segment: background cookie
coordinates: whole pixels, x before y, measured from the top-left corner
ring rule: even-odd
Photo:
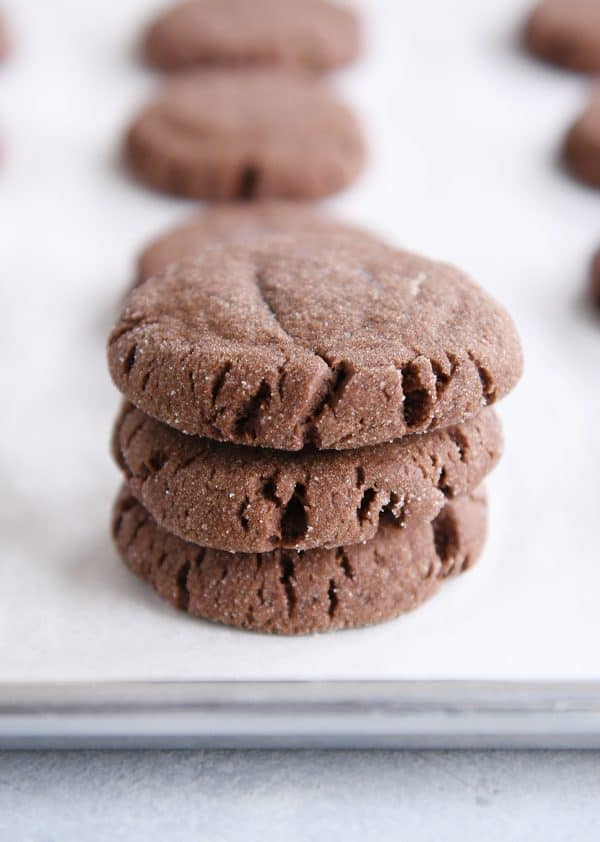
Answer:
[[[126,137],[125,152],[129,166],[139,179],[154,188],[171,193],[210,200],[270,197],[309,198],[324,196],[346,187],[362,169],[365,155],[361,131],[352,113],[315,80],[281,71],[242,70],[223,70],[190,73],[177,77],[167,84],[154,102],[147,106],[134,121]]]
[[[300,244],[284,236],[206,250],[200,258],[177,263],[131,292],[109,340],[109,365],[115,384],[138,408],[180,430],[221,440],[294,451],[310,444],[320,448],[350,449],[461,422],[508,392],[521,375],[521,350],[514,326],[505,311],[455,268],[408,253],[371,248],[362,243],[336,245],[306,236]]]
[[[487,505],[481,492],[448,504],[435,521],[402,529],[383,522],[376,537],[367,543],[333,549],[313,549],[300,554],[293,550],[277,550],[269,553],[244,555],[204,549],[175,537],[156,524],[148,513],[124,487],[115,506],[112,530],[119,553],[128,566],[174,606],[196,616],[233,626],[265,632],[285,634],[303,634],[379,623],[413,609],[434,593],[445,578],[468,569],[479,555],[485,538]]]
[[[205,65],[276,65],[305,68],[311,71],[321,72],[346,64],[357,56],[359,49],[358,19],[348,10],[324,0],[214,0],[189,0],[170,7],[152,23],[145,34],[142,46],[143,56],[149,64],[167,71],[178,70]]]
[[[532,12],[525,26],[524,35],[525,44],[531,53],[549,62],[576,70],[595,73],[600,72],[600,5],[597,0],[543,0]]]
[[[600,186],[600,94],[596,94],[582,115],[574,124],[567,135],[564,147],[564,159],[570,171],[582,181],[596,187]]]
[[[497,462],[501,452],[500,424],[491,408],[459,426],[382,445],[350,451],[313,451],[293,453],[223,444],[195,436],[187,436],[155,420],[128,404],[123,410],[115,428],[113,447],[115,457],[126,475],[129,489],[162,527],[184,539],[200,545],[232,551],[265,552],[279,546],[306,549],[319,546],[334,547],[374,538],[382,519],[391,519],[403,527],[433,519],[449,499],[474,491]]]
[[[0,12],[0,60],[4,58],[8,53],[10,49],[10,41],[6,24],[5,18],[1,9]]]
[[[220,242],[240,242],[275,233],[292,233],[297,236],[307,234],[368,239],[375,243],[379,242],[375,237],[357,227],[338,222],[315,211],[311,205],[298,202],[270,200],[258,202],[232,202],[209,207],[150,243],[140,256],[138,262],[136,284],[163,270],[168,264],[197,254],[207,247]]]

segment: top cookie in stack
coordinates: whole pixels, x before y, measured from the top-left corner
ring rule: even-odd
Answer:
[[[187,433],[238,444],[294,450],[306,447],[344,449],[372,445],[462,422],[505,395],[519,378],[520,348],[509,316],[469,279],[453,267],[367,242],[351,244],[308,234],[298,240],[283,236],[206,250],[200,258],[175,264],[131,294],[111,338],[109,360],[113,380],[130,401],[166,424]]]
[[[478,486],[498,459],[501,445],[498,423],[488,406],[506,394],[521,375],[521,351],[508,314],[457,269],[379,244],[373,239],[302,234],[294,237],[276,236],[206,248],[197,258],[176,262],[132,291],[109,341],[109,364],[114,381],[128,400],[114,432],[115,455],[128,481],[115,510],[115,537],[126,562],[176,605],[200,616],[257,630],[300,633],[378,622],[417,605],[448,575],[470,565],[480,550],[485,530],[485,509]]]

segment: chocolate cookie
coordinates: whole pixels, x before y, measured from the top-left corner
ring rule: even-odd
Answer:
[[[374,537],[383,518],[408,529],[416,522],[432,521],[448,500],[473,491],[498,461],[502,447],[500,425],[491,408],[461,425],[376,446],[349,451],[313,451],[293,453],[223,444],[195,436],[185,436],[127,403],[116,423],[113,441],[113,452],[127,479],[128,487],[160,526],[186,540],[207,547],[243,552],[267,552],[278,546],[306,549],[357,543]]]
[[[459,423],[505,395],[519,379],[522,363],[517,331],[505,311],[457,269],[409,253],[307,237],[298,242],[283,236],[208,249],[200,257],[175,264],[131,292],[109,340],[109,366],[116,385],[130,401],[149,414],[182,431],[231,442],[289,450],[306,447],[350,449]]]
[[[175,194],[212,200],[243,199],[262,197],[307,198],[320,197],[338,191],[353,181],[362,168],[365,156],[362,136],[357,121],[348,109],[333,98],[326,88],[314,80],[282,71],[222,70],[190,73],[177,77],[165,86],[161,94],[135,119],[126,137],[125,152],[128,165],[141,181],[156,189]]]
[[[0,10],[0,60],[4,58],[8,54],[9,50],[10,41],[9,40],[8,33],[5,21],[4,16]]]
[[[478,557],[484,542],[486,526],[486,504],[481,493],[449,503],[432,523],[415,524],[404,530],[384,521],[375,538],[365,543],[336,549],[315,549],[298,553],[294,550],[277,550],[262,554],[235,554],[202,548],[172,535],[159,526],[125,486],[115,504],[113,532],[118,550],[125,563],[175,607],[208,620],[257,631],[293,635],[368,625],[385,621],[414,608],[434,593],[445,578],[468,569]]]
[[[591,102],[580,118],[576,121],[568,133],[564,145],[564,159],[569,169],[577,178],[586,183],[596,187],[600,187],[600,95],[597,95]]]
[[[310,204],[277,200],[228,203],[210,207],[190,218],[187,222],[168,231],[149,245],[139,257],[136,284],[141,282],[166,268],[170,264],[183,258],[197,255],[205,248],[219,243],[240,242],[278,233],[285,233],[297,235],[320,234],[326,237],[346,237],[352,240],[365,239],[378,242],[375,237],[357,227],[341,223],[316,212]]]
[[[594,73],[600,72],[600,5],[597,0],[543,0],[534,9],[527,21],[524,32],[525,45],[532,54],[549,62],[578,71]]]
[[[313,72],[321,72],[341,66],[353,60],[359,52],[359,29],[356,17],[349,10],[324,0],[221,0],[190,0],[173,6],[158,17],[146,31],[142,46],[143,56],[150,65],[168,71],[211,65],[261,65],[303,68]]]
[[[590,276],[589,291],[592,301],[600,308],[600,248],[596,253],[592,262]]]

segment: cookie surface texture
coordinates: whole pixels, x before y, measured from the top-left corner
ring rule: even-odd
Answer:
[[[198,617],[232,626],[263,632],[293,635],[368,625],[385,621],[411,610],[435,593],[445,578],[458,574],[472,565],[481,551],[486,532],[486,504],[481,492],[447,504],[435,521],[405,529],[383,523],[375,538],[365,543],[343,548],[309,550],[304,553],[282,550],[261,554],[236,554],[204,549],[175,537],[158,526],[144,508],[124,487],[114,508],[113,532],[118,551],[129,568],[153,587],[159,595],[176,607]]]
[[[109,341],[108,358],[113,381],[127,398],[146,413],[184,432],[233,443],[297,451],[308,445],[321,449],[348,449],[386,442],[406,435],[461,423],[511,390],[521,374],[521,349],[514,325],[505,311],[459,270],[406,252],[376,249],[359,242],[353,248],[306,237],[300,242],[281,236],[246,244],[210,248],[199,257],[175,264],[130,292]]]
[[[224,203],[211,206],[152,241],[140,255],[137,269],[136,282],[139,283],[165,269],[169,264],[191,256],[196,256],[206,248],[219,243],[242,242],[274,234],[291,234],[298,236],[309,234],[353,240],[365,238],[378,242],[373,235],[357,227],[337,221],[317,212],[310,204],[277,200],[267,200],[259,202],[238,202]]]
[[[162,527],[186,540],[204,546],[239,552],[265,552],[277,547],[303,549],[340,546],[373,538],[385,519],[407,529],[414,523],[433,521],[447,501],[474,491],[501,457],[501,434],[499,422],[491,408],[461,425],[376,446],[349,451],[313,451],[297,453],[237,446],[185,435],[153,419],[130,405],[125,405],[114,429],[113,452],[127,479],[128,488]]]

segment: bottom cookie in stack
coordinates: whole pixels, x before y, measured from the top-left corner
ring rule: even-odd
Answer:
[[[381,623],[413,609],[434,594],[444,580],[471,567],[480,554],[485,539],[487,506],[482,489],[448,502],[432,522],[416,522],[404,529],[391,519],[382,519],[375,537],[363,543],[329,549],[318,548],[306,550],[278,549],[263,553],[236,553],[204,548],[173,535],[160,526],[124,485],[114,507],[113,532],[117,548],[126,565],[173,605],[197,617],[259,632],[296,635]]]

